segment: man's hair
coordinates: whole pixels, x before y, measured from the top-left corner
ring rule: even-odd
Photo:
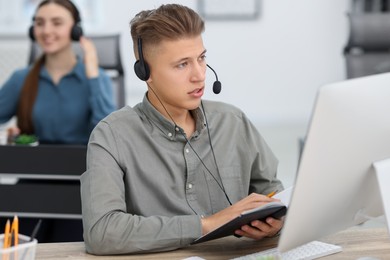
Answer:
[[[133,40],[134,52],[137,58],[138,56],[138,38],[142,38],[142,47],[147,46],[154,46],[160,43],[164,40],[176,40],[184,38],[193,37],[200,35],[204,31],[205,27],[203,19],[193,10],[185,6],[177,4],[165,4],[155,9],[142,11],[133,18],[130,23],[132,40]]]

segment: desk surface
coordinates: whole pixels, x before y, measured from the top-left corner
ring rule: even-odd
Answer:
[[[97,258],[102,260],[111,259],[140,259],[153,260],[176,259],[182,259],[193,256],[198,256],[205,259],[228,259],[253,253],[271,248],[276,246],[277,239],[266,239],[261,242],[250,241],[233,237],[228,237],[219,239],[168,252],[150,254],[117,256],[107,256],[99,257],[91,255],[85,253],[84,242],[64,243],[46,243],[38,244],[37,248],[36,259],[95,259]],[[356,259],[363,256],[371,256],[380,259],[390,259],[390,240],[386,228],[371,229],[359,228],[352,228],[327,237],[321,240],[322,241],[339,245],[343,247],[343,252],[320,259]]]

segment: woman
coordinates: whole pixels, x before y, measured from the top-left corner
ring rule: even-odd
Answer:
[[[112,87],[110,79],[98,65],[96,49],[91,41],[82,36],[79,12],[72,2],[67,0],[45,0],[40,3],[33,18],[33,25],[30,30],[30,37],[38,43],[42,49],[44,54],[30,67],[15,71],[9,79],[0,90],[0,123],[6,122],[16,115],[17,119],[17,128],[11,130],[13,134],[35,134],[41,143],[86,144],[93,128],[99,121],[115,109]],[[84,52],[84,61],[77,57],[72,48],[72,40],[80,40],[80,45]]]

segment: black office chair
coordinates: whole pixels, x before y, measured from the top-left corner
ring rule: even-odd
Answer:
[[[346,61],[346,66],[347,78],[353,78],[388,72],[390,72],[390,12],[371,12],[369,13],[352,13],[348,14],[350,29],[350,34],[348,42],[344,50],[344,53]]]
[[[121,108],[126,105],[125,84],[125,77],[121,59],[120,50],[120,34],[112,34],[114,35],[94,36],[88,36],[88,38],[92,40],[96,47],[98,55],[99,62],[99,66],[103,68],[108,74],[112,80],[114,88],[114,95],[116,100],[117,108]],[[42,52],[39,46],[35,41],[31,43],[30,53],[28,61],[28,65],[32,63],[42,54]],[[83,57],[83,53],[78,43],[74,43],[74,50],[78,56]]]

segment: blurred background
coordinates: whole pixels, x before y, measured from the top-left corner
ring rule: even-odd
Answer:
[[[199,12],[206,20],[206,30],[203,36],[207,54],[207,61],[215,69],[222,84],[222,91],[218,96],[212,93],[211,88],[215,78],[211,71],[208,71],[208,88],[204,98],[231,103],[242,109],[258,128],[280,160],[279,175],[287,187],[293,184],[299,155],[299,140],[304,137],[309,122],[317,91],[322,85],[348,79],[345,50],[350,38],[351,28],[348,14],[382,13],[387,11],[387,1],[339,0],[335,1],[323,0],[312,1],[302,0],[289,1],[273,0],[176,0],[169,1],[155,0],[132,1],[128,0],[74,0],[80,10],[84,32],[88,36],[120,34],[120,56],[124,69],[125,103],[132,106],[141,101],[146,89],[145,83],[137,79],[133,71],[134,58],[129,30],[129,22],[140,10],[155,8],[164,3],[178,3],[186,5]],[[30,43],[26,33],[38,1],[26,0],[0,0],[0,86],[15,68],[26,66],[29,57]]]

